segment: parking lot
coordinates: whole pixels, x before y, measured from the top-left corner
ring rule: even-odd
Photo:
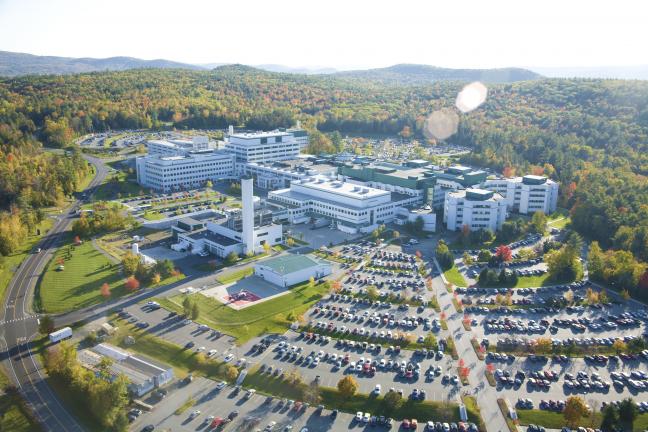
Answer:
[[[364,349],[361,344],[344,344],[335,339],[302,337],[300,333],[289,332],[287,340],[272,344],[259,363],[264,373],[274,375],[297,370],[308,383],[317,379],[321,385],[335,387],[340,379],[346,375],[353,375],[359,385],[359,391],[363,393],[372,393],[379,384],[382,395],[392,388],[396,391],[402,391],[406,397],[411,395],[414,390],[424,390],[425,400],[451,400],[457,397],[459,389],[457,382],[452,380],[456,372],[456,365],[448,355],[441,355],[435,351],[424,354],[415,351],[384,348]]]
[[[244,351],[236,346],[234,339],[215,330],[207,328],[201,328],[198,324],[194,323],[164,309],[146,305],[133,305],[123,309],[122,317],[135,325],[140,327],[139,331],[144,331],[167,341],[191,350],[203,352],[210,357],[222,361],[227,358],[234,363],[243,355]]]
[[[273,431],[291,430],[297,432],[305,428],[309,431],[345,431],[351,428],[363,428],[367,424],[354,421],[354,415],[339,412],[334,419],[330,410],[319,410],[315,407],[302,408],[297,411],[292,403],[290,407],[279,398],[268,401],[266,397],[261,395],[252,395],[248,398],[245,391],[236,392],[232,386],[220,387],[218,383],[205,379],[197,378],[187,385],[180,383],[170,386],[168,396],[159,403],[151,413],[142,413],[132,425],[132,430],[139,431],[148,425],[153,425],[156,430],[181,431],[217,430],[216,426],[212,429],[211,424],[222,424],[232,418],[226,429],[230,431],[248,431],[264,428],[274,422]],[[188,399],[194,399],[195,404],[178,416],[173,412]]]

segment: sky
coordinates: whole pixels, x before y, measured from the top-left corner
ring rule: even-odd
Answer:
[[[456,68],[614,66],[648,64],[647,30],[648,2],[640,0],[589,1],[575,0],[446,0],[391,1],[367,0],[177,0],[0,0],[0,50],[70,57],[94,57],[127,56],[149,59],[161,58],[195,64],[213,63],[278,64],[296,67],[350,69],[382,67],[400,63],[414,63]]]

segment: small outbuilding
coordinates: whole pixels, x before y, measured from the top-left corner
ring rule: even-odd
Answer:
[[[255,265],[254,270],[256,275],[273,284],[283,287],[287,287],[307,281],[312,277],[317,280],[331,274],[332,270],[330,264],[307,255],[287,254],[275,258],[271,258],[260,262]]]

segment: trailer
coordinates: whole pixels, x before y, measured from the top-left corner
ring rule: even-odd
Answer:
[[[51,343],[56,343],[62,340],[68,339],[72,337],[72,329],[69,327],[65,327],[49,334],[49,338]]]

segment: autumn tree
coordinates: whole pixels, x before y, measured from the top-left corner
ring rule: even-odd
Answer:
[[[53,332],[55,328],[54,325],[54,321],[49,315],[45,315],[39,318],[39,326],[38,326],[40,334],[48,334]]]
[[[358,388],[358,384],[352,376],[348,375],[339,380],[337,384],[337,388],[340,394],[343,399],[347,400],[353,396],[357,392]]]
[[[135,291],[140,287],[140,283],[138,279],[133,276],[131,276],[126,279],[125,284],[126,289],[131,292]]]
[[[511,261],[512,259],[512,251],[510,247],[506,245],[501,245],[497,247],[495,255],[499,262],[505,263]]]
[[[394,391],[390,391],[385,395],[383,399],[384,405],[388,412],[395,410],[400,404],[402,400],[402,396],[398,392]]]
[[[109,298],[111,295],[110,287],[108,283],[103,283],[100,289],[100,292],[101,296],[105,298]]]
[[[134,275],[137,271],[140,264],[140,257],[129,251],[123,256],[121,261],[123,270],[126,275]]]
[[[533,213],[531,221],[531,226],[534,232],[541,234],[545,232],[547,224],[547,217],[543,211],[537,211]]]
[[[587,416],[589,413],[587,406],[585,402],[581,397],[577,396],[571,396],[567,399],[563,413],[564,418],[566,423],[570,428],[575,429],[579,424],[582,418]]]

